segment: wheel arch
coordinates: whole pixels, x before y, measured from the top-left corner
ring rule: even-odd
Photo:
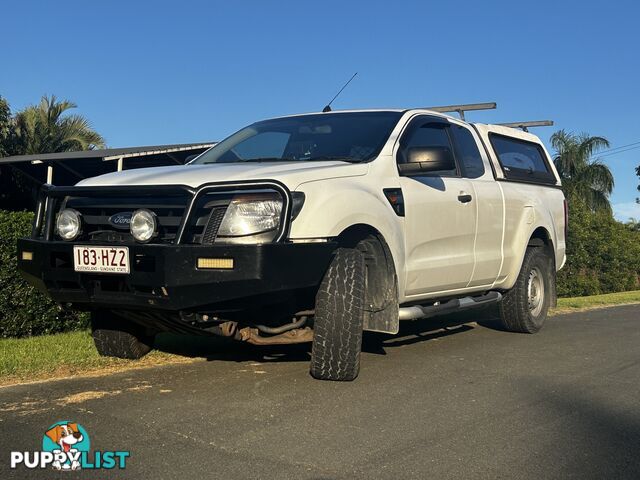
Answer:
[[[343,230],[335,239],[340,247],[355,248],[361,251],[365,257],[368,269],[368,281],[374,294],[367,298],[364,330],[394,334],[398,332],[399,328],[398,301],[398,283],[397,266],[390,248],[381,232],[369,224],[359,223],[350,226]]]
[[[364,239],[369,235],[373,235],[377,236],[386,243],[383,236],[380,231],[371,225],[364,223],[357,223],[343,229],[335,239],[341,247],[352,248],[356,246],[359,241]]]
[[[554,248],[553,241],[550,233],[545,226],[539,226],[532,232],[529,238],[527,245],[528,246],[548,247],[552,249]]]
[[[533,247],[538,248],[543,248],[547,251],[549,259],[552,262],[551,267],[551,278],[549,279],[551,300],[551,306],[555,307],[557,304],[556,283],[555,278],[556,267],[555,253],[553,239],[548,228],[543,225],[538,225],[528,236],[528,240],[519,257],[518,266],[517,270],[515,270],[514,275],[510,283],[512,286],[515,282],[523,265],[526,249]],[[511,288],[510,286],[507,290]]]

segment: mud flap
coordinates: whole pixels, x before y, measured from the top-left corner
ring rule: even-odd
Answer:
[[[399,333],[399,311],[397,285],[397,279],[393,259],[387,245],[375,236],[371,236],[357,244],[357,248],[363,253],[367,267],[367,297],[365,303],[365,312],[363,330],[391,334]]]

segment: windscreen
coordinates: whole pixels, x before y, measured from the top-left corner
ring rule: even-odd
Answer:
[[[255,123],[235,133],[195,159],[191,164],[282,161],[312,161],[335,160],[358,163],[370,160],[377,156],[403,112],[380,111],[382,112],[351,112],[314,114],[279,118]]]

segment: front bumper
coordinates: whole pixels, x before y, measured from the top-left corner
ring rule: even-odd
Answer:
[[[20,238],[18,242],[18,268],[25,279],[58,302],[82,309],[103,308],[126,310],[150,309],[175,312],[180,311],[204,312],[230,308],[255,307],[257,302],[278,294],[318,286],[328,266],[336,247],[336,243],[278,243],[258,245],[129,245],[131,274],[100,274],[75,272],[73,265],[73,242],[59,242]],[[197,259],[200,258],[233,258],[233,270],[197,269]],[[22,252],[31,252],[31,260],[25,260]]]

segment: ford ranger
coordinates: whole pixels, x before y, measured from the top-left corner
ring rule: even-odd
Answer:
[[[25,278],[65,307],[90,311],[94,341],[100,355],[139,359],[152,348],[155,334],[165,331],[223,336],[259,345],[312,342],[310,372],[315,379],[352,380],[358,376],[363,330],[397,334],[400,320],[418,319],[495,303],[505,329],[515,332],[537,333],[555,301],[555,273],[565,264],[566,204],[557,173],[542,142],[532,134],[509,127],[469,123],[435,111],[414,109],[339,111],[288,116],[258,122],[238,131],[185,165],[128,170],[86,179],[72,187],[43,186],[30,238],[18,241],[18,266]]]

